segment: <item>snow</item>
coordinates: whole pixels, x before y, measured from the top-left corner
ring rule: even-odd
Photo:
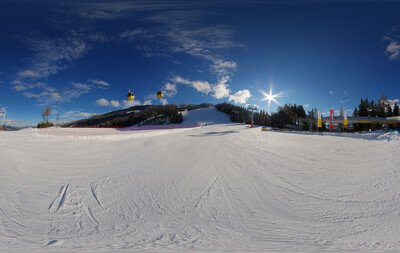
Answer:
[[[220,124],[230,124],[231,122],[228,115],[224,114],[225,113],[220,112],[213,108],[207,108],[205,109],[196,109],[198,110],[187,111],[187,110],[183,112],[184,119],[182,123],[184,125],[208,125],[217,123]]]
[[[400,204],[400,162],[399,155],[400,141],[395,138],[380,138],[386,133],[344,134],[311,134],[262,131],[258,128],[250,129],[243,125],[230,123],[227,116],[213,109],[186,112],[184,124],[189,125],[208,122],[207,126],[177,129],[134,131],[121,131],[113,129],[79,129],[79,136],[71,129],[28,130],[15,132],[0,132],[0,251],[47,252],[68,252],[149,251],[172,252],[180,250],[209,251],[236,250],[240,251],[287,250],[317,251],[322,250],[399,250]]]

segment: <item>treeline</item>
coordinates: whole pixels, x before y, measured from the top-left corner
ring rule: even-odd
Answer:
[[[96,116],[86,119],[76,121],[62,125],[65,127],[126,127],[135,125],[140,123],[149,119],[158,119],[152,123],[155,124],[182,123],[183,117],[179,109],[176,105],[167,105],[163,106],[159,105],[160,106],[138,106],[132,107],[128,109],[121,110],[114,112]]]
[[[398,103],[394,104],[392,109],[392,105],[386,96],[382,96],[376,103],[374,100],[369,101],[369,98],[361,99],[360,104],[354,109],[353,116],[362,117],[379,117],[383,118],[400,116],[399,107]],[[382,129],[382,124],[354,124],[354,130],[357,131],[373,130]],[[388,128],[396,128],[392,125],[389,125]]]
[[[115,111],[100,115],[98,115],[85,119],[79,120],[64,124],[63,127],[126,127],[136,125],[152,125],[175,124],[180,124],[183,120],[182,110],[191,110],[210,107],[213,104],[206,103],[201,104],[182,104],[178,106],[176,105],[156,105],[136,106],[129,108]]]
[[[358,107],[355,107],[355,109],[352,116],[367,117],[382,117],[386,118],[389,117],[400,116],[399,111],[399,107],[397,103],[395,103],[393,109],[391,105],[391,104],[387,98],[386,96],[382,96],[377,102],[374,102],[374,100],[369,101],[369,99],[361,99],[361,101]]]
[[[299,126],[299,118],[306,118],[307,116],[303,106],[294,104],[295,105],[288,104],[282,105],[284,106],[279,106],[277,112],[275,112],[270,115],[265,111],[254,112],[253,120],[254,124],[264,126],[269,126],[277,128],[286,128],[290,126]],[[246,108],[233,105],[229,103],[216,104],[215,108],[229,115],[232,122],[245,123],[250,124],[251,118],[251,112],[246,109]],[[302,128],[306,128],[308,130],[309,125],[303,123]]]

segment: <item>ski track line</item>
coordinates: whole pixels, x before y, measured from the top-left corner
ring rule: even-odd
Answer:
[[[98,221],[94,218],[92,211],[93,210],[89,209],[91,208],[86,206],[85,211],[88,216],[92,222],[98,226],[99,225]]]
[[[94,198],[98,204],[98,205],[102,207],[102,205],[99,200],[95,191],[97,187],[96,188],[91,185],[90,184],[91,191]]]
[[[56,210],[57,211],[63,206],[66,198],[67,192],[69,185],[68,183],[67,185],[63,190],[62,195],[61,193],[61,198],[58,206]]]
[[[56,199],[59,198],[62,193],[62,192],[64,188],[64,186],[62,186],[59,191],[55,196],[49,206],[48,209],[50,211]]]

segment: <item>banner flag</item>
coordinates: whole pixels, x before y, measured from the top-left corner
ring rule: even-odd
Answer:
[[[322,128],[322,117],[321,112],[319,109],[317,112],[317,126],[318,128]]]
[[[345,110],[343,114],[344,120],[344,128],[347,129],[348,127],[348,116],[346,111]]]
[[[335,125],[334,118],[334,110],[330,110],[330,129],[334,129],[335,128],[334,123]]]

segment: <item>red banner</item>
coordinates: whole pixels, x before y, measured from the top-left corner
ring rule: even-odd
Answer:
[[[335,128],[334,123],[335,125],[334,118],[334,110],[330,110],[330,129],[334,129]]]

